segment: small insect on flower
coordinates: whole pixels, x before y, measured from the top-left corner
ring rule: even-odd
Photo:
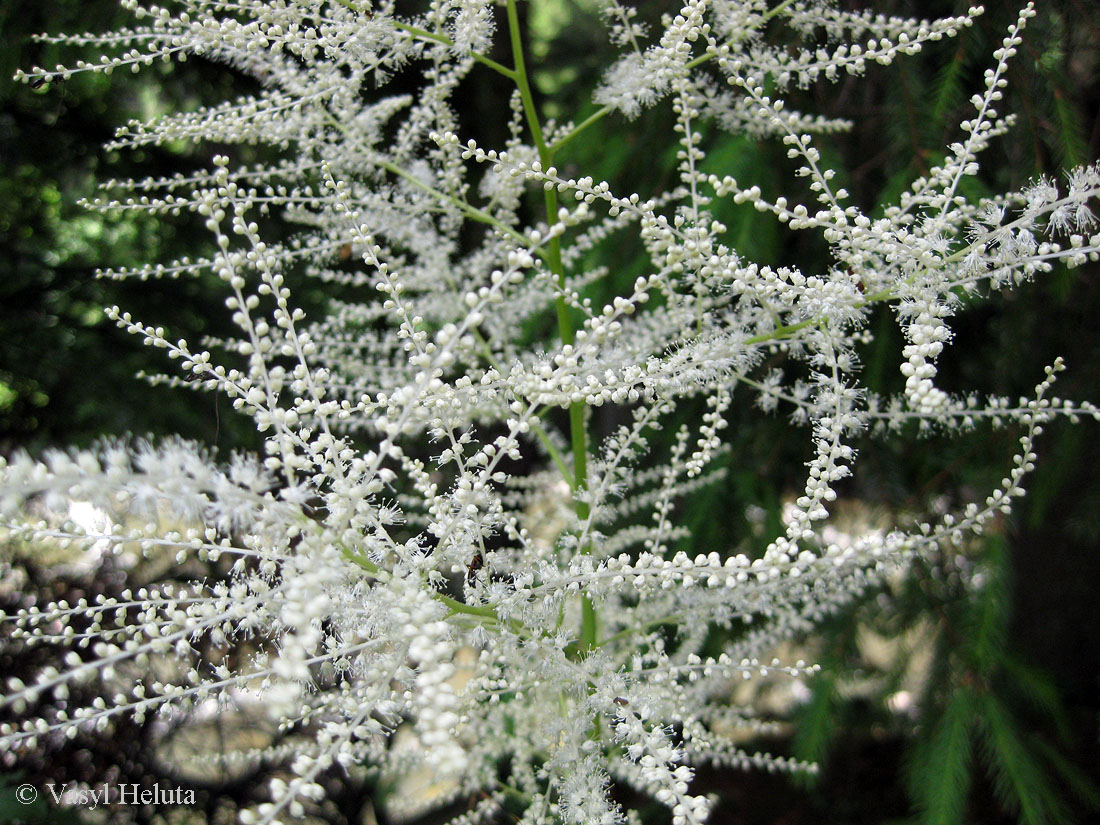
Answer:
[[[65,78],[59,75],[44,74],[28,80],[28,84],[32,90],[42,90],[50,86],[63,83]]]
[[[483,555],[480,551],[475,553],[467,569],[466,578],[467,585],[471,587],[475,586],[477,582],[478,574],[484,566],[484,559]]]

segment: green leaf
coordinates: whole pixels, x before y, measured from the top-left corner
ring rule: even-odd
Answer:
[[[1100,790],[1093,779],[1079,768],[1070,762],[1051,744],[1041,739],[1035,739],[1033,744],[1040,758],[1051,767],[1066,784],[1077,798],[1087,806],[1093,812],[1100,810]]]
[[[923,740],[918,742],[909,763],[908,780],[910,794],[917,806],[921,825],[959,825],[963,820],[970,783],[970,768],[971,754],[970,739],[974,700],[970,690],[962,689],[953,694],[935,724]]]
[[[1010,680],[1009,686],[1015,695],[1019,695],[1053,724],[1061,737],[1068,740],[1072,732],[1057,688],[1051,678],[1045,671],[1020,661],[1012,655],[1005,655],[999,663],[1003,674]]]
[[[963,71],[966,62],[964,48],[960,45],[953,59],[938,71],[935,79],[931,115],[927,122],[930,128],[941,129],[948,115],[960,105],[964,98]]]
[[[839,699],[835,680],[831,675],[820,674],[812,682],[812,698],[800,710],[793,747],[796,758],[805,761],[819,763],[825,759],[829,745],[836,734],[840,720]],[[797,774],[794,778],[808,783],[817,779],[818,775],[804,774]]]
[[[1054,108],[1058,123],[1056,151],[1060,154],[1062,163],[1067,166],[1076,166],[1084,164],[1088,157],[1088,145],[1085,139],[1082,121],[1079,113],[1065,93],[1060,87],[1056,86],[1053,88]]]
[[[1025,737],[1008,710],[994,694],[982,693],[978,707],[983,749],[998,798],[1008,809],[1019,811],[1020,821],[1026,825],[1048,825],[1071,822],[1068,808],[1037,759]]]
[[[982,674],[988,674],[1000,665],[1005,652],[1010,603],[1010,568],[1007,544],[1001,535],[992,535],[987,538],[984,544],[982,559],[984,565],[982,585],[970,602],[967,612],[968,632],[966,638],[967,653],[974,667]]]

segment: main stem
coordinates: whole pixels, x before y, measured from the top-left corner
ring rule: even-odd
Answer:
[[[545,170],[553,164],[554,150],[546,143],[532,94],[525,63],[516,0],[507,0],[507,12],[514,67],[513,74],[520,93],[526,119],[542,165]],[[590,505],[583,499],[588,487],[587,466],[587,439],[584,419],[585,409],[583,402],[573,402],[569,407],[571,447],[573,455],[572,491],[575,499],[575,510],[579,521],[586,522],[590,515]],[[546,261],[559,286],[560,293],[556,300],[556,308],[559,332],[563,345],[573,346],[575,339],[575,331],[564,294],[566,282],[562,260],[560,236],[555,236],[549,241]],[[582,594],[582,615],[578,651],[585,651],[595,646],[597,633],[597,616],[595,608],[589,596]],[[558,213],[558,202],[556,188],[544,189],[544,202],[548,223],[555,221]],[[580,548],[581,553],[590,553],[591,547],[587,543]]]

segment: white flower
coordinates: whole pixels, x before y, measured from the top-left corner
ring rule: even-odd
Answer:
[[[1013,25],[948,156],[875,219],[853,205],[810,135],[846,125],[786,108],[785,88],[862,72],[964,29],[978,12],[932,22],[847,12],[824,0],[775,5],[687,0],[648,43],[630,8],[604,2],[613,42],[630,50],[605,72],[592,119],[636,114],[671,95],[679,178],[668,191],[644,196],[561,163],[578,126],[541,123],[525,68],[493,59],[492,37],[520,31],[516,1],[436,0],[417,18],[365,0],[211,3],[189,0],[156,10],[125,0],[137,23],[118,35],[55,38],[62,43],[122,43],[128,52],[56,73],[121,69],[192,53],[227,62],[263,81],[256,96],[123,129],[118,147],[192,139],[278,145],[286,158],[258,168],[233,168],[225,156],[192,177],[115,183],[94,208],[202,215],[218,250],[209,257],[107,272],[118,279],[213,273],[222,281],[237,337],[203,351],[114,307],[109,316],[253,420],[265,439],[262,455],[219,464],[194,444],[106,444],[92,451],[0,459],[0,527],[11,537],[233,562],[227,579],[26,608],[6,618],[5,644],[51,643],[84,651],[26,684],[11,679],[0,705],[20,719],[0,725],[0,748],[21,750],[82,730],[101,730],[118,713],[144,714],[250,693],[282,724],[309,733],[288,760],[293,772],[271,783],[271,798],[241,821],[276,822],[321,793],[321,772],[358,763],[389,776],[426,767],[445,778],[438,802],[486,791],[466,823],[495,811],[511,787],[529,804],[525,822],[622,823],[608,787],[623,782],[666,804],[676,825],[704,822],[710,803],[690,790],[695,763],[812,770],[789,760],[739,751],[723,734],[751,715],[718,709],[733,679],[800,677],[815,667],[768,661],[775,646],[844,608],[890,572],[1009,511],[1035,458],[1033,438],[1052,416],[1097,416],[1097,409],[1050,397],[1055,364],[1026,401],[952,396],[935,384],[961,290],[1011,288],[1062,261],[1072,264],[1100,255],[1100,237],[1084,238],[1100,188],[1097,166],[1071,171],[1065,196],[1049,179],[978,204],[961,195],[989,140],[1008,126],[993,110],[1032,7]],[[897,435],[911,422],[952,430],[1016,421],[1025,435],[1003,484],[961,512],[836,540],[829,521],[865,431]],[[760,559],[726,546],[688,557],[675,502],[722,476],[728,416],[744,384],[766,412],[782,407],[807,434],[806,481]],[[719,199],[751,204],[794,229],[820,232],[835,262],[824,272],[760,265],[730,246],[736,234],[707,211]],[[704,172],[709,118],[756,139],[779,138],[812,200],[766,199],[758,185]],[[893,305],[906,340],[898,356],[906,382],[901,397],[879,398],[864,383],[858,356],[874,306]],[[451,101],[494,70],[518,88],[499,108],[511,138],[490,150],[463,136]],[[242,657],[150,685],[143,682],[146,659],[239,643]],[[620,242],[619,233],[636,233],[648,266],[621,294],[596,302],[616,280],[599,260]],[[296,307],[284,273],[299,266],[346,297],[312,320]],[[697,402],[706,413],[665,440],[671,455],[652,455],[653,435],[681,404]],[[64,708],[69,685],[99,679],[112,700]],[[263,217],[274,209],[302,228],[291,240],[266,240]],[[614,430],[596,442],[587,408],[620,405]],[[48,520],[41,510],[65,513],[73,500],[97,509],[95,525]],[[745,628],[716,656],[703,656],[712,628]],[[417,94],[386,95],[388,78],[418,71]],[[525,209],[537,191],[548,210],[533,219]],[[666,147],[641,147],[635,164]],[[393,746],[398,727],[415,746]],[[556,328],[532,344],[545,318]]]

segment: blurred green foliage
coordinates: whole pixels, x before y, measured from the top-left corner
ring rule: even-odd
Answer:
[[[149,217],[103,215],[84,208],[78,201],[95,196],[97,185],[110,178],[161,176],[205,166],[217,147],[151,147],[127,154],[103,149],[117,127],[134,117],[146,118],[177,109],[193,109],[251,88],[251,82],[227,69],[196,61],[180,66],[159,65],[133,78],[87,73],[38,89],[9,81],[16,69],[96,56],[32,40],[36,33],[96,31],[123,24],[125,17],[113,0],[58,0],[48,3],[0,2],[0,76],[7,78],[0,87],[0,156],[5,160],[0,181],[0,448],[86,442],[105,433],[178,434],[228,446],[255,442],[247,422],[238,421],[223,400],[160,388],[135,380],[137,371],[164,372],[165,364],[103,316],[103,307],[118,304],[191,340],[230,331],[217,284],[202,281],[122,283],[95,278],[97,268],[128,266],[201,252],[209,242],[200,222],[186,216],[166,221]]]

